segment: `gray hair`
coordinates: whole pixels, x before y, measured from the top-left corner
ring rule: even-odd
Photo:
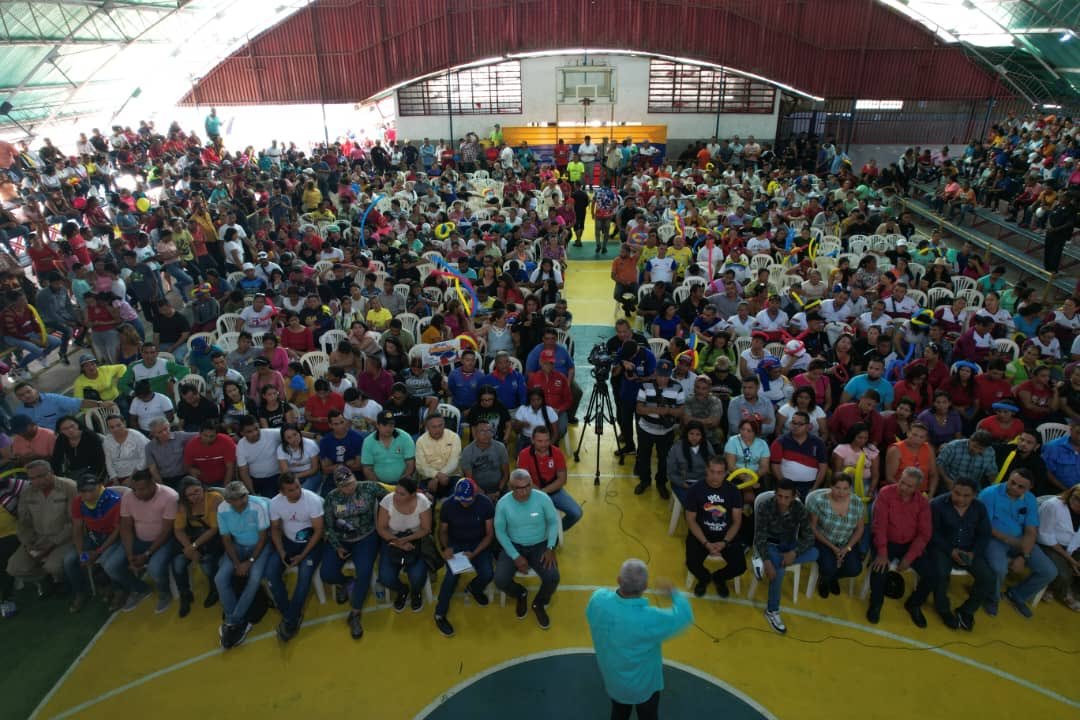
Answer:
[[[512,482],[516,480],[528,480],[531,485],[532,479],[530,474],[528,471],[521,468],[517,468],[510,473],[509,482]]]
[[[24,465],[24,470],[28,472],[35,468],[44,468],[51,474],[54,472],[50,462],[47,460],[40,458],[29,462]]]
[[[618,577],[619,588],[624,596],[639,596],[646,590],[648,583],[648,572],[646,564],[641,560],[636,558],[632,558],[625,561],[621,566]]]
[[[155,431],[159,429],[162,425],[168,426],[169,422],[166,418],[162,416],[158,416],[150,420],[149,427],[151,431]]]
[[[919,485],[924,481],[924,473],[918,467],[906,467],[902,473],[902,477],[909,477],[915,480]]]
[[[242,481],[232,481],[224,488],[224,497],[226,501],[238,500],[249,495],[249,491]]]

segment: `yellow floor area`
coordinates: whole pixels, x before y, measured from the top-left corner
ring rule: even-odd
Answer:
[[[310,597],[304,628],[285,646],[272,634],[279,617],[273,609],[242,646],[223,654],[217,641],[220,607],[204,611],[205,579],[196,577],[196,605],[188,619],[177,619],[175,606],[159,617],[148,601],[131,614],[117,614],[39,708],[39,718],[170,718],[279,717],[408,719],[471,677],[496,664],[542,651],[590,646],[583,608],[593,588],[613,584],[620,562],[635,555],[648,561],[652,575],[684,582],[683,523],[673,537],[666,534],[672,508],[652,491],[635,497],[630,467],[616,464],[610,430],[601,445],[601,485],[593,486],[595,435],[588,434],[579,465],[571,465],[570,491],[585,511],[558,554],[563,581],[550,608],[552,629],[542,632],[531,617],[518,622],[511,607],[464,605],[459,593],[449,614],[458,634],[449,640],[436,631],[429,605],[420,613],[395,613],[369,599],[363,640],[350,640],[342,606]],[[1080,718],[1078,617],[1057,603],[1039,605],[1034,620],[1024,621],[1004,602],[997,619],[978,614],[975,633],[949,632],[928,607],[929,629],[916,629],[898,601],[887,601],[878,627],[864,622],[865,603],[845,594],[826,600],[805,597],[805,573],[798,603],[792,604],[790,578],[782,598],[788,636],[773,634],[762,616],[765,587],[748,600],[749,573],[738,597],[694,599],[696,625],[666,646],[666,656],[720,679],[763,706],[773,717],[803,720],[847,718]],[[613,313],[608,276],[608,260],[571,262],[566,283],[576,324],[610,324]],[[490,717],[513,715],[513,697],[490,702]],[[707,708],[698,717],[723,717],[723,708]],[[572,702],[562,717],[576,720]],[[573,428],[568,441],[576,446],[579,429]]]

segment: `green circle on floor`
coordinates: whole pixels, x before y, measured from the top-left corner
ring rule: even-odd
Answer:
[[[584,650],[564,650],[525,656],[482,672],[465,681],[419,713],[415,718],[430,720],[458,720],[462,718],[490,716],[496,707],[499,715],[511,716],[516,720],[549,720],[556,717],[566,720],[605,718],[610,715],[610,701],[604,690],[594,654]],[[775,716],[733,688],[697,669],[665,660],[664,676],[665,685],[660,704],[661,717],[682,718],[717,716],[729,720],[770,720]]]

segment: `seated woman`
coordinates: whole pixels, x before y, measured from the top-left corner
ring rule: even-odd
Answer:
[[[692,420],[684,427],[682,440],[669,451],[667,459],[667,475],[673,492],[680,502],[684,504],[687,493],[692,486],[704,480],[708,461],[715,453],[710,443],[706,440],[704,426],[700,421]]]
[[[546,403],[545,395],[541,388],[533,388],[528,391],[526,403],[518,407],[513,416],[512,425],[518,434],[517,451],[519,453],[531,444],[532,431],[539,426],[546,426],[551,434],[553,446],[558,444],[558,412]]]
[[[1040,503],[1039,511],[1039,524],[1038,541],[1044,553],[1055,565],[1058,573],[1056,579],[1050,583],[1044,596],[1045,600],[1058,599],[1074,611],[1080,611],[1080,484]]]
[[[650,330],[652,337],[668,340],[676,336],[679,330],[680,322],[676,312],[677,308],[673,303],[665,303],[652,324]]]
[[[929,441],[935,446],[940,446],[949,441],[963,436],[963,422],[959,413],[952,408],[952,403],[949,393],[944,390],[939,390],[934,393],[932,407],[919,414],[917,420],[927,425],[930,430]]]
[[[223,398],[221,405],[221,419],[226,431],[235,436],[238,431],[239,420],[246,415],[257,415],[258,409],[253,401],[248,397],[240,383],[232,380],[227,380],[222,384]]]
[[[301,356],[316,349],[311,328],[303,325],[298,315],[290,313],[287,318],[285,327],[281,332],[281,346],[287,353],[290,360],[299,360]]]
[[[808,496],[807,507],[818,550],[819,579],[817,589],[820,597],[825,598],[830,594],[840,594],[839,580],[846,577],[857,577],[862,569],[863,554],[858,547],[864,532],[864,517],[865,507],[863,501],[852,492],[852,482],[849,476],[841,473],[833,475],[829,489],[824,492],[813,492]]]
[[[849,430],[842,443],[835,447],[831,459],[831,466],[834,475],[848,474],[853,479],[852,484],[856,489],[859,483],[854,477],[854,472],[858,465],[861,457],[866,457],[863,461],[863,498],[870,499],[876,491],[880,476],[880,450],[870,442],[869,426],[863,423],[856,423]]]
[[[186,476],[180,481],[178,506],[174,526],[174,536],[181,550],[173,557],[172,570],[180,595],[180,618],[185,617],[189,613],[193,597],[188,569],[191,563],[197,563],[208,580],[210,590],[203,604],[204,609],[211,607],[219,600],[214,580],[224,549],[218,532],[217,510],[224,497],[218,492],[205,487],[197,478]]]
[[[93,473],[104,480],[106,463],[102,440],[98,434],[87,429],[78,418],[68,415],[57,420],[55,442],[51,462],[54,473],[59,476],[72,478],[88,471]]]
[[[907,368],[904,372],[904,378],[894,385],[894,404],[902,398],[910,398],[915,404],[916,412],[920,413],[931,406],[931,395],[932,389],[929,383],[929,371],[925,365],[914,365]]]
[[[784,428],[790,420],[794,413],[799,411],[806,412],[810,417],[810,432],[823,440],[828,440],[827,416],[824,410],[817,404],[814,390],[808,386],[803,386],[796,389],[789,400],[781,405],[777,412],[776,434],[781,436]]]
[[[402,612],[410,599],[413,612],[420,612],[423,607],[423,589],[427,580],[428,570],[420,550],[421,540],[432,533],[432,503],[426,495],[417,492],[417,482],[411,477],[401,477],[393,492],[380,499],[376,530],[385,543],[380,556],[378,577],[379,583],[396,594],[393,604],[395,612]],[[403,570],[409,579],[408,584],[403,583],[399,577]]]

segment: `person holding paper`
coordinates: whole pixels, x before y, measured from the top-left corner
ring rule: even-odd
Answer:
[[[488,496],[478,491],[472,481],[463,477],[455,484],[452,496],[445,501],[441,508],[438,534],[443,556],[448,562],[448,569],[440,590],[434,617],[435,623],[441,633],[447,637],[454,636],[454,628],[446,617],[450,602],[458,583],[458,575],[473,570],[477,574],[466,587],[479,606],[486,606],[489,601],[486,590],[494,575],[493,563],[490,550],[494,537],[494,522],[495,506]]]

